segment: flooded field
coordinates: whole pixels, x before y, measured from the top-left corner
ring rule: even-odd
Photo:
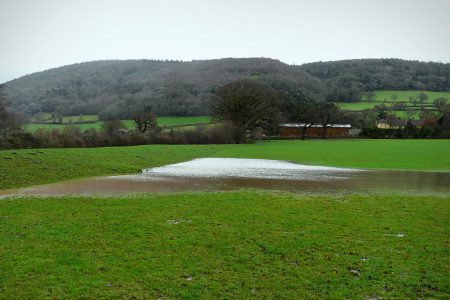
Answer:
[[[141,174],[84,179],[31,187],[3,192],[3,196],[38,195],[48,196],[67,195],[123,195],[136,193],[231,190],[246,188],[257,188],[269,190],[279,190],[295,192],[370,191],[394,191],[444,193],[450,193],[450,173],[442,173],[395,171],[372,171],[366,170],[303,165],[284,161],[253,159],[216,158],[205,158],[149,169],[144,169]]]

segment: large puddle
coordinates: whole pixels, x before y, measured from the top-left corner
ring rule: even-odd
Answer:
[[[104,195],[109,196],[139,193],[168,192],[232,190],[243,188],[259,188],[269,190],[279,190],[297,192],[370,191],[392,191],[436,193],[450,193],[450,173],[415,172],[399,171],[373,171],[357,169],[339,168],[303,165],[284,161],[253,159],[214,158],[203,158],[177,164],[142,170],[141,174],[92,178],[31,187],[17,190],[5,191],[2,196],[38,195],[43,196],[78,195]]]

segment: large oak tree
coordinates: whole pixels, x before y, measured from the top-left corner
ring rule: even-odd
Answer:
[[[213,114],[217,119],[230,122],[246,131],[251,131],[257,127],[261,127],[270,131],[277,128],[279,122],[283,119],[280,105],[283,95],[270,87],[254,80],[245,79],[232,82],[225,85],[218,89],[211,103],[211,110]]]

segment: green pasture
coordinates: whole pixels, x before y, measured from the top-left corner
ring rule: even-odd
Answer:
[[[432,104],[436,98],[447,98],[450,102],[450,92],[443,92],[421,91],[394,91],[384,90],[375,91],[376,97],[376,101],[384,102],[385,98],[388,102],[392,101],[392,95],[397,95],[398,97],[397,101],[401,101],[410,102],[409,98],[414,97],[418,98],[421,93],[423,92],[427,94],[428,98],[425,103]],[[363,96],[363,100],[367,100],[367,97]]]
[[[398,117],[403,118],[401,119],[406,119],[408,118],[408,114],[407,111],[395,111],[395,115]],[[419,120],[420,118],[420,111],[414,111],[414,114],[412,116],[415,120]]]
[[[421,91],[375,91],[376,96],[375,99],[368,103],[367,97],[364,95],[361,102],[345,103],[336,103],[341,109],[346,110],[356,111],[373,109],[375,106],[384,104],[386,107],[391,108],[395,102],[399,102],[400,101],[404,102],[408,109],[415,111],[415,119],[419,119],[419,114],[422,108],[422,107],[429,110],[435,110],[433,103],[434,100],[438,98],[447,98],[450,102],[450,92],[432,92],[428,91],[424,92],[428,95],[428,99],[423,103],[417,101],[416,106],[408,98],[413,97],[419,98],[418,97]],[[390,113],[393,113],[399,117],[404,118],[406,117],[406,111],[390,111]],[[398,99],[394,100],[392,99],[392,95],[397,95]]]
[[[191,116],[189,117],[158,117],[158,125],[161,126],[187,125],[202,123],[210,123],[213,119],[209,116]]]
[[[96,115],[83,115],[81,116],[67,116],[63,118],[63,123],[80,122],[93,122],[98,121],[98,116]]]
[[[350,110],[354,111],[365,110],[371,109],[378,105],[385,104],[387,105],[385,106],[391,106],[386,103],[382,102],[370,102],[365,101],[361,102],[343,103],[337,103],[337,104],[341,109],[346,110]]]
[[[66,127],[75,127],[75,126],[79,127],[81,131],[92,129],[100,130],[102,125],[100,121],[95,123],[76,124],[49,124],[36,124],[32,123],[28,124],[25,126],[25,130],[32,132],[33,132],[39,129],[51,130],[55,129],[60,130],[64,129]]]
[[[371,101],[373,102],[363,101],[361,102],[341,103],[337,103],[337,104],[341,109],[346,110],[350,110],[354,111],[365,110],[373,109],[375,106],[384,104],[387,108],[392,108],[393,103],[391,102]],[[427,103],[423,105],[417,104],[419,105],[415,106],[411,103],[404,103],[406,104],[406,108],[409,109],[419,111],[423,108],[428,109],[434,110],[435,106],[428,103]]]
[[[320,196],[250,191],[162,195],[146,195],[122,198],[101,198],[79,197],[3,199],[0,204],[0,299],[281,299],[448,299],[450,295],[448,272],[450,261],[448,238],[450,230],[450,198],[446,196],[376,195],[324,195]]]
[[[226,157],[275,159],[292,161],[306,164],[345,167],[381,169],[437,171],[450,172],[450,140],[368,140],[360,139],[338,140],[316,140],[270,141],[251,144],[227,145],[155,145],[128,147],[117,147],[66,149],[29,149],[0,151],[0,189],[5,189],[93,176],[132,173],[138,173],[141,169],[179,162],[201,157]]]

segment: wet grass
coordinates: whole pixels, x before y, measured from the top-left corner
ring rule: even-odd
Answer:
[[[28,149],[8,151],[0,151],[0,189],[19,187],[101,175],[135,173],[139,173],[142,168],[158,166],[189,160],[198,157],[208,156],[215,151],[215,146],[177,145],[172,146],[164,145],[151,145],[153,146],[88,148],[72,149]]]
[[[270,141],[253,144],[235,145],[156,145],[128,147],[95,148],[73,149],[28,149],[9,151],[0,151],[0,189],[6,189],[94,176],[133,173],[138,173],[141,169],[189,160],[194,158],[205,157],[225,157],[275,159],[292,161],[305,164],[344,167],[384,169],[437,171],[450,171],[450,140],[370,140],[354,139],[352,140],[316,140]]]
[[[262,142],[257,144],[224,146],[219,148],[215,154],[219,157],[254,158],[287,160],[305,164],[344,167],[379,169],[414,170],[425,171],[450,171],[450,140],[397,140],[341,139],[319,140],[308,140],[276,141]]]
[[[250,191],[236,192],[158,195],[108,199],[94,198],[30,198],[0,200],[0,298],[33,299],[39,298],[70,299],[124,298],[194,299],[198,298],[217,299],[282,299],[345,298],[349,299],[450,298],[448,271],[449,261],[450,197],[394,195],[354,195],[312,196]]]

